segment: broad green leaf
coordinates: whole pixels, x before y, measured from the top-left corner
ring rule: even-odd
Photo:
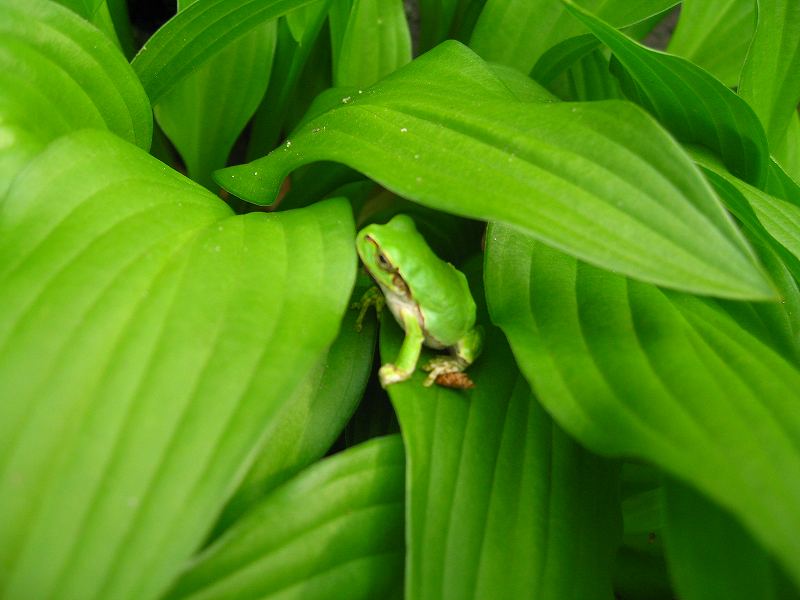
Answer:
[[[192,4],[177,14],[158,30],[146,43],[131,63],[154,106],[158,104],[162,97],[180,81],[228,45],[265,22],[317,1],[313,0],[204,0]]]
[[[800,261],[768,232],[743,194],[733,185],[715,172],[706,169],[706,176],[732,211],[741,221],[750,241],[778,291],[780,302],[768,303],[744,303],[733,301],[727,302],[723,306],[739,324],[794,363],[800,363],[800,292],[797,281],[800,277]]]
[[[223,529],[274,488],[325,454],[342,431],[361,400],[371,371],[375,342],[375,320],[365,320],[363,331],[355,331],[356,310],[349,310],[343,320],[337,339],[287,402],[285,408],[271,424],[263,443],[263,449],[239,488],[226,507],[216,529]]]
[[[778,163],[772,160],[769,166],[767,182],[765,188],[767,192],[799,207],[800,207],[800,185],[791,177],[786,172]]]
[[[529,77],[510,67],[494,63],[489,65],[492,72],[505,86],[514,98],[523,102],[553,102],[559,99],[540,84]]]
[[[739,235],[704,179],[679,147],[639,108],[624,102],[566,104],[521,102],[478,57],[456,42],[447,42],[365,91],[343,97],[337,107],[303,123],[282,146],[263,159],[217,172],[214,178],[230,192],[251,202],[268,203],[274,199],[286,175],[303,164],[324,160],[338,161],[358,170],[396,194],[436,209],[476,219],[501,221],[528,231],[539,239],[600,266],[660,284],[694,292],[738,298],[769,298],[773,295]]]
[[[791,115],[785,134],[779,143],[771,149],[773,157],[794,180],[800,179],[800,113],[796,112]]]
[[[751,40],[755,31],[756,15],[756,2],[752,0],[718,0],[712,3],[705,0],[682,0],[680,18],[667,47],[668,53],[684,57],[713,75],[729,87],[734,87],[738,84],[740,75]]]
[[[197,557],[167,595],[165,599],[220,600],[276,599],[287,600],[351,600],[398,599],[402,597],[404,455],[402,441],[396,435],[370,441],[315,464],[267,496],[221,538]]]
[[[60,4],[66,6],[101,30],[108,38],[118,46],[120,45],[106,0],[55,0]]]
[[[686,600],[706,600],[712,598],[731,600],[788,600],[798,597],[774,566],[770,558],[735,519],[692,489],[676,482],[668,481],[664,486],[666,528],[665,535],[670,571],[679,597]]]
[[[450,38],[460,5],[464,4],[464,0],[420,0],[418,4],[419,12],[419,51],[426,52],[446,39]]]
[[[411,37],[405,14],[403,0],[354,0],[335,63],[334,86],[366,88],[411,60]]]
[[[798,259],[800,259],[800,206],[791,203],[777,198],[758,189],[737,178],[728,172],[720,165],[708,160],[704,160],[695,153],[695,157],[703,167],[713,171],[733,186],[741,193],[766,231]]]
[[[670,292],[585,265],[503,225],[492,225],[487,235],[487,293],[491,317],[507,334],[521,370],[556,421],[590,449],[606,455],[623,455],[650,461],[680,480],[690,483],[731,512],[784,565],[797,583],[800,577],[800,495],[800,371],[740,325],[713,301]]]
[[[232,147],[264,96],[269,81],[276,41],[276,22],[272,21],[262,24],[227,46],[183,79],[162,97],[154,109],[159,124],[180,153],[191,178],[209,188],[213,187],[212,172],[225,166]],[[187,2],[182,2],[181,10],[185,10]]]
[[[600,43],[594,34],[584,34],[567,39],[552,47],[539,58],[531,73],[531,77],[543,85],[548,85],[560,75],[579,60],[594,50]]]
[[[761,120],[771,147],[779,144],[784,136],[791,118],[796,111],[800,100],[800,4],[795,0],[757,0],[758,14],[756,30],[742,72],[738,92],[747,101]]]
[[[104,131],[83,131],[60,138],[16,179],[0,212],[0,395],[0,508],[0,594],[5,598],[149,599],[158,595],[201,541],[257,451],[263,433],[335,337],[355,274],[352,221],[348,204],[339,199],[281,215],[258,213],[237,216],[220,200],[135,147]],[[303,245],[286,246],[291,239],[303,239]]]
[[[567,8],[605,44],[609,47],[627,72],[619,73],[624,92],[650,112],[681,141],[706,145],[719,154],[731,172],[756,185],[762,185],[766,177],[769,153],[766,137],[757,116],[744,101],[715,78],[685,59],[646,48],[582,9],[570,0],[564,0]]]
[[[518,370],[500,331],[485,322],[487,337],[482,355],[468,371],[477,387],[465,392],[437,387],[425,388],[421,371],[406,383],[392,385],[388,390],[397,413],[407,453],[407,520],[406,597],[418,600],[516,599],[529,597],[586,600],[612,598],[611,572],[620,529],[616,465],[584,450],[557,427],[537,402]],[[400,342],[399,329],[386,318],[381,325],[381,356],[384,363],[394,359]]]
[[[81,128],[109,129],[115,134],[144,148],[149,148],[152,132],[151,110],[140,83],[118,50],[95,28],[66,8],[45,0],[1,0],[0,5],[0,199],[17,172],[52,140],[62,135]]]
[[[618,81],[609,71],[609,60],[600,49],[596,49],[582,57],[565,72],[562,77],[553,82],[550,87],[561,99],[572,101],[596,101],[623,98]]]
[[[560,0],[487,0],[473,31],[469,46],[486,60],[503,63],[526,73],[530,73],[538,60],[547,50],[566,39],[585,33],[585,28],[568,14]],[[640,0],[634,3],[627,0],[581,0],[580,4],[617,27],[629,25],[662,12],[677,4],[677,0]]]
[[[302,33],[297,23],[293,34],[287,19],[281,19],[278,24],[276,48],[272,73],[266,93],[253,119],[247,151],[247,157],[257,157],[262,156],[274,148],[279,139],[289,105],[301,74],[307,62],[327,15],[329,2],[324,1],[310,4],[288,14],[303,13],[303,22]]]
[[[730,302],[725,304],[725,308],[742,326],[791,360],[797,362],[800,357],[800,293],[797,282],[800,278],[800,259],[775,238],[763,223],[754,207],[758,205],[767,218],[781,218],[781,212],[796,213],[797,206],[768,196],[765,202],[758,199],[764,194],[731,175],[719,161],[707,150],[695,147],[690,149],[691,154],[728,209],[738,220],[779,293],[780,301],[776,303],[750,303]],[[748,199],[748,195],[756,196],[753,203]],[[776,229],[772,223],[769,228]],[[779,210],[774,210],[773,203]],[[781,233],[780,228],[775,231]]]

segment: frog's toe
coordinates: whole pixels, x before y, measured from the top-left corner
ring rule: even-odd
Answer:
[[[386,364],[381,366],[378,373],[381,386],[384,388],[392,384],[405,381],[410,378],[411,373],[402,370],[392,364]]]
[[[462,372],[466,366],[463,360],[453,357],[439,356],[430,360],[423,366],[423,370],[427,371],[428,375],[423,385],[429,387],[435,383],[438,377],[449,374]]]

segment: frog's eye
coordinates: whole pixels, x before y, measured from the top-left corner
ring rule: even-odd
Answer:
[[[390,262],[382,252],[377,252],[377,261],[379,266],[383,269],[387,271],[392,271],[392,265]]]

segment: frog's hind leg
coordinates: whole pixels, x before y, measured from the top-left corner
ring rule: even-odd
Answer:
[[[476,326],[464,335],[453,348],[453,352],[456,357],[465,363],[465,368],[473,363],[477,359],[481,352],[483,347],[483,340],[484,336],[483,327]]]
[[[431,387],[440,377],[462,372],[476,360],[482,350],[483,340],[483,327],[475,327],[462,337],[451,349],[452,356],[438,356],[430,360],[422,369],[429,373],[424,383],[425,387]],[[458,378],[452,378],[454,385],[447,386],[466,388],[475,386],[468,376],[464,375]]]
[[[380,382],[383,387],[409,379],[416,369],[424,339],[424,333],[415,315],[409,311],[403,311],[403,327],[405,331],[405,336],[400,350],[394,364],[388,363],[379,368],[379,376]]]

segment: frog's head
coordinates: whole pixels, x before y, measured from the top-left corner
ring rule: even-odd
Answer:
[[[409,289],[401,272],[414,255],[415,247],[420,243],[425,245],[425,241],[419,233],[411,217],[399,213],[384,225],[372,224],[359,231],[356,240],[357,251],[363,263],[370,274],[381,287],[396,294],[409,297]]]

